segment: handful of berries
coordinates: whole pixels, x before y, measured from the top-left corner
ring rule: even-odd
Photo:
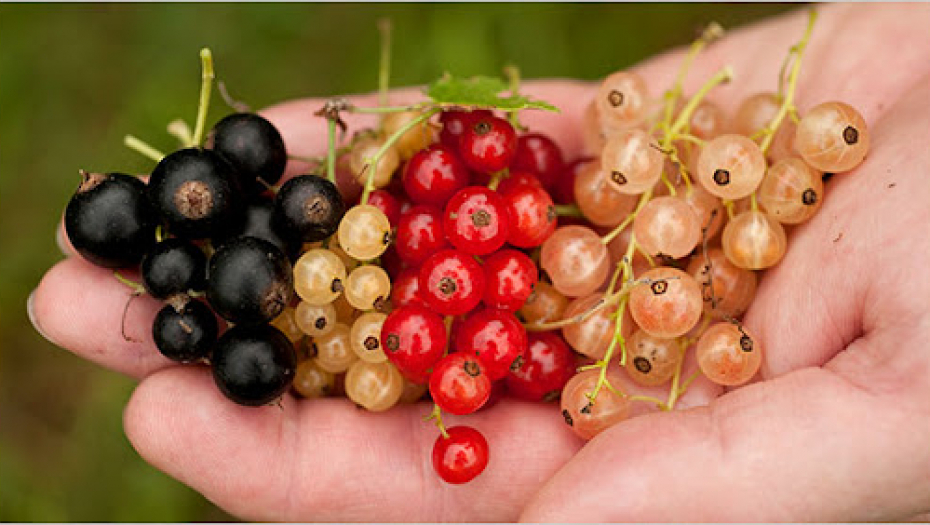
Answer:
[[[219,390],[233,402],[253,407],[274,403],[289,391],[304,398],[343,395],[370,412],[430,398],[439,434],[431,454],[436,472],[448,483],[466,483],[482,472],[489,462],[489,445],[477,428],[443,425],[442,414],[468,415],[508,395],[539,403],[559,399],[562,418],[578,436],[588,440],[610,426],[644,411],[671,410],[698,376],[729,388],[747,383],[760,369],[763,347],[739,320],[752,302],[762,270],[778,264],[788,248],[785,228],[808,221],[822,205],[825,177],[857,167],[869,149],[869,130],[859,113],[842,102],[824,102],[800,116],[793,101],[804,50],[816,19],[813,13],[805,35],[791,50],[777,91],[749,96],[731,117],[704,97],[734,74],[724,67],[687,100],[680,86],[690,64],[721,31],[713,25],[693,44],[676,83],[656,101],[639,75],[623,70],[605,78],[589,105],[583,130],[589,157],[567,160],[553,139],[520,126],[519,111],[555,109],[521,95],[516,74],[510,80],[443,78],[428,87],[424,103],[362,108],[334,98],[316,113],[329,125],[329,151],[311,160],[310,172],[280,183],[289,157],[280,133],[267,119],[245,110],[223,118],[203,137],[214,72],[209,51],[201,52],[205,72],[195,130],[172,124],[184,147],[166,155],[129,136],[126,143],[158,162],[147,181],[121,173],[86,173],[67,207],[64,226],[75,249],[90,262],[110,269],[139,268],[141,284],[115,274],[132,288],[165,301],[151,328],[159,352],[180,363],[208,363]],[[339,148],[336,137],[345,112],[381,114],[379,129],[358,130]],[[683,363],[691,351],[698,366],[685,378]]]

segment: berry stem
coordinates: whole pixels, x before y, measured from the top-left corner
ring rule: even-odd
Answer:
[[[584,214],[576,204],[565,204],[561,205],[554,205],[554,210],[558,216],[569,217],[584,218]]]
[[[588,310],[570,318],[544,323],[524,323],[525,330],[536,332],[553,330],[579,323],[584,321],[604,307],[612,303],[622,295],[629,292],[624,286],[621,290],[591,306]]]
[[[809,13],[808,25],[802,38],[789,52],[789,57],[795,57],[790,70],[788,81],[788,87],[785,93],[779,110],[768,125],[763,130],[764,137],[760,146],[762,153],[766,154],[773,141],[775,135],[785,116],[796,111],[794,100],[803,54],[810,39],[817,16],[817,10],[812,8]],[[781,81],[778,93],[781,93]]]
[[[509,176],[509,168],[504,168],[503,170],[493,173],[489,182],[487,186],[489,190],[495,191],[499,185],[501,181]]]
[[[675,104],[681,96],[683,89],[684,80],[698,54],[710,43],[720,38],[723,34],[723,28],[714,21],[705,28],[700,37],[691,44],[687,55],[679,71],[674,85],[665,95],[666,102],[665,107],[665,121],[670,123]]]
[[[327,167],[327,179],[334,184],[336,183],[335,174],[335,161],[336,153],[335,149],[336,131],[337,122],[333,119],[327,119],[327,124],[328,150],[326,159]]]
[[[202,144],[206,118],[209,107],[212,88],[212,83],[215,76],[213,67],[212,54],[209,48],[203,48],[200,52],[202,67],[202,81],[196,121],[192,140],[190,146],[198,147]]]
[[[673,409],[680,396],[684,393],[682,389],[679,388],[680,379],[687,346],[681,344],[680,353],[681,355],[677,363],[669,393],[669,397],[666,404],[669,410]]]
[[[690,100],[682,110],[663,139],[663,149],[668,149],[673,141],[677,139],[687,125],[694,111],[710,90],[722,83],[728,82],[733,79],[734,75],[733,70],[731,66],[725,66],[706,82]]]
[[[429,415],[424,418],[424,421],[428,421],[433,420],[436,426],[444,438],[448,439],[449,437],[448,433],[445,426],[442,421],[441,410],[438,404],[434,403],[434,407],[432,411]]]
[[[343,109],[351,113],[370,114],[380,114],[413,111],[426,107],[429,104],[423,103],[419,103],[405,106],[392,106],[370,107],[365,107],[349,106]]]
[[[391,63],[391,41],[392,25],[390,19],[383,18],[378,21],[377,25],[380,37],[380,41],[379,82],[379,97],[380,105],[387,106],[389,99],[388,95]]]
[[[519,68],[515,65],[509,64],[504,67],[503,70],[505,76],[508,80],[509,88],[511,96],[518,96],[521,79]],[[516,111],[508,111],[508,120],[513,127],[518,130],[526,129],[519,123],[518,112]]]
[[[594,405],[597,397],[600,391],[605,385],[610,389],[615,392],[606,376],[608,367],[610,363],[617,345],[619,344],[621,348],[621,367],[625,364],[626,351],[625,344],[625,339],[622,335],[622,321],[627,301],[625,296],[620,302],[614,334],[603,358],[593,366],[600,369],[598,379],[593,391],[585,394],[588,398],[591,405]]]
[[[118,271],[114,271],[113,274],[116,279],[121,283],[128,287],[132,290],[133,295],[141,295],[145,293],[145,287],[140,283],[127,278]]]
[[[362,172],[368,170],[368,174],[360,202],[362,204],[367,204],[370,193],[374,190],[373,180],[378,161],[398,139],[408,131],[418,125],[427,120],[440,111],[440,108],[434,107],[408,122],[401,127],[389,137],[375,155],[368,159],[363,167]]]
[[[138,138],[132,135],[126,135],[124,138],[124,145],[133,150],[159,163],[165,156],[165,154]]]
[[[635,209],[613,230],[601,238],[601,242],[606,245],[608,244],[628,226],[632,223],[636,216],[646,203],[651,199],[652,193],[652,188],[644,193],[642,195]]]
[[[193,143],[193,137],[191,129],[185,121],[181,119],[177,119],[168,124],[167,128],[167,132],[178,139],[183,147]]]

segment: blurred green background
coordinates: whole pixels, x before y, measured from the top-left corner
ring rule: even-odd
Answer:
[[[0,7],[0,342],[0,521],[225,521],[234,520],[193,491],[146,464],[126,441],[121,428],[122,409],[135,386],[132,381],[92,365],[46,342],[32,329],[25,312],[26,298],[48,268],[61,257],[53,237],[61,212],[78,183],[78,169],[144,173],[152,163],[121,145],[124,134],[136,134],[166,152],[177,146],[164,127],[175,117],[193,121],[199,88],[199,48],[212,48],[219,79],[224,80],[234,96],[257,108],[291,98],[371,91],[377,88],[378,35],[375,21],[388,16],[394,25],[392,86],[429,83],[447,70],[459,75],[498,74],[507,62],[520,66],[524,78],[571,77],[594,80],[655,53],[690,42],[700,28],[714,20],[730,28],[794,8],[795,4],[5,4]],[[230,111],[215,96],[210,124]]]

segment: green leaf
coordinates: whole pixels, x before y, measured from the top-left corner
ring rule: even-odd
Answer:
[[[505,111],[515,111],[525,109],[539,109],[558,112],[558,108],[544,101],[533,100],[523,95],[500,96],[500,92],[509,91],[508,85],[499,78],[482,76],[477,76],[469,78],[457,78],[447,73],[443,77],[428,86],[426,93],[435,103],[442,105],[467,106],[475,106],[483,108],[493,108]]]

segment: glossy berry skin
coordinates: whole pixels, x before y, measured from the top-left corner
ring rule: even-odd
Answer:
[[[158,215],[146,197],[146,184],[135,177],[119,173],[102,174],[82,172],[82,182],[66,207],[64,221],[68,237],[77,252],[85,259],[98,266],[109,268],[121,268],[137,265],[156,241],[155,230],[158,223]]]
[[[229,225],[236,223],[242,200],[237,171],[224,157],[215,151],[197,148],[186,148],[174,152],[164,157],[155,167],[148,182],[148,194],[150,201],[166,223],[170,232],[180,237],[191,239],[199,239],[217,236]]]
[[[164,356],[174,361],[184,363],[196,361],[208,357],[218,335],[218,325],[215,315],[211,309],[203,303],[185,298],[180,298],[164,306],[156,315],[153,325],[153,338],[157,348]]]
[[[470,184],[470,173],[453,148],[443,144],[434,144],[414,154],[407,163],[404,169],[402,178],[405,191],[409,198],[416,204],[428,204],[441,207],[457,192]]]
[[[275,185],[283,175],[287,161],[287,153],[282,136],[275,126],[262,116],[252,113],[235,113],[225,117],[215,125],[208,140],[212,145],[212,149],[225,157],[236,167],[241,188],[248,194],[257,194],[265,191],[265,186],[258,182],[259,178],[269,185]]]
[[[237,237],[247,236],[260,238],[273,244],[283,251],[293,262],[299,257],[302,246],[302,240],[292,232],[283,231],[273,221],[274,203],[270,200],[262,198],[248,203],[244,210],[240,219],[236,224],[225,230],[221,236],[213,239],[213,244],[218,245]]]
[[[419,294],[419,268],[406,268],[399,273],[392,281],[391,302],[394,307],[398,308],[410,305],[417,305],[425,307],[426,303],[422,299]]]
[[[552,235],[558,224],[558,217],[552,200],[545,188],[528,185],[523,185],[514,188],[503,194],[511,221],[507,240],[510,244],[522,248],[530,248],[539,246]]]
[[[466,415],[479,410],[488,400],[491,392],[492,382],[485,372],[485,368],[480,358],[458,352],[448,355],[441,359],[435,366],[429,378],[429,391],[433,400],[443,411],[458,415]]]
[[[565,166],[561,149],[549,136],[539,133],[528,133],[518,136],[514,157],[511,163],[511,169],[524,170],[536,173],[539,179],[547,189],[552,189]]]
[[[525,254],[517,250],[507,249],[496,252],[488,257],[484,262],[483,268],[486,280],[485,291],[482,299],[485,305],[492,308],[514,312],[520,309],[532,293],[534,286],[538,280],[538,269],[535,263]]]
[[[497,186],[496,191],[502,195],[509,193],[514,190],[519,186],[526,184],[542,188],[543,186],[539,179],[536,175],[529,171],[517,170],[511,168],[507,177],[503,178]]]
[[[447,345],[445,326],[441,317],[425,307],[413,304],[399,308],[390,313],[382,325],[381,338],[381,345],[389,361],[395,365],[404,377],[413,382],[422,384],[428,381],[430,372],[438,361],[442,358]]]
[[[492,173],[500,171],[509,166],[516,152],[517,138],[514,128],[507,120],[497,117],[483,117],[472,120],[465,128],[459,140],[459,154],[466,165],[471,169],[481,173]]]
[[[165,299],[176,294],[184,294],[190,291],[203,291],[206,284],[206,268],[207,260],[200,248],[188,241],[177,238],[169,238],[155,245],[143,259],[141,265],[142,282],[148,294],[158,299]]]
[[[452,484],[463,484],[472,480],[484,471],[489,461],[489,447],[487,441],[480,432],[471,427],[463,426],[447,428],[448,439],[440,434],[433,446],[432,455],[432,461],[434,469],[445,482]]]
[[[262,324],[253,326],[237,325],[227,331],[217,342],[212,355],[211,366],[214,379],[221,392],[229,399],[243,406],[260,406],[270,403],[281,396],[290,388],[295,374],[297,362],[294,346],[280,330],[269,325]]]
[[[419,278],[420,295],[430,308],[442,315],[462,315],[474,309],[483,297],[485,285],[485,277],[481,266],[469,255],[463,252],[449,249],[441,251],[428,258],[420,267]]]
[[[472,121],[479,118],[486,118],[493,117],[493,113],[489,110],[478,109],[473,111],[461,110],[450,110],[444,111],[440,114],[439,119],[442,129],[439,135],[440,142],[445,145],[457,150],[459,146],[460,137]]]
[[[468,316],[456,332],[454,347],[456,351],[479,358],[484,365],[484,372],[491,381],[502,379],[511,371],[520,368],[527,345],[527,332],[513,313],[487,308]]]
[[[407,264],[418,265],[431,255],[449,246],[444,232],[442,212],[436,207],[425,205],[419,205],[411,208],[400,217],[395,234],[394,246],[397,251],[397,255]]]
[[[509,372],[505,379],[508,390],[515,397],[530,401],[552,401],[558,398],[562,389],[575,373],[575,358],[570,348],[560,336],[554,332],[529,332],[528,343],[521,366]]]
[[[309,175],[303,175],[288,180],[280,189],[275,197],[272,221],[275,228],[285,234],[297,237],[306,242],[314,242],[324,240],[335,233],[346,211],[345,204],[336,186],[325,178]]]
[[[284,253],[271,243],[252,237],[241,237],[228,242],[219,247],[209,260],[207,276],[207,298],[210,304],[221,317],[234,323],[255,324],[270,321],[279,315],[290,302],[294,295],[294,287],[292,266]]]
[[[401,203],[397,198],[386,190],[382,189],[378,189],[371,192],[368,199],[368,204],[381,210],[388,219],[391,225],[396,227],[401,215]]]
[[[486,255],[499,249],[507,240],[510,230],[510,220],[505,199],[487,187],[472,186],[463,189],[454,195],[447,204],[443,214],[443,228],[447,238],[453,246],[471,255]]]

